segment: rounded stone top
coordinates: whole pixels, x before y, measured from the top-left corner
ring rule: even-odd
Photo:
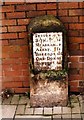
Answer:
[[[66,31],[62,22],[54,16],[52,15],[45,15],[43,16],[39,16],[32,19],[28,27],[28,29],[29,33],[42,32],[59,32],[60,31],[65,33]]]

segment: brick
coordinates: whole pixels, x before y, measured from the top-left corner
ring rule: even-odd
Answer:
[[[22,75],[25,76],[29,76],[28,70],[26,71],[22,71]]]
[[[22,87],[22,82],[15,82],[11,81],[13,82],[6,82],[2,83],[2,88],[4,86],[6,88],[13,88]],[[10,73],[10,75],[11,75],[11,74]]]
[[[2,58],[9,58],[9,55],[7,51],[6,53],[2,53]]]
[[[5,25],[7,26],[12,25],[16,25],[16,20],[2,20],[2,26],[6,26]]]
[[[84,62],[84,57],[80,57],[79,61],[82,62]]]
[[[8,45],[8,40],[3,40],[2,43],[2,45]]]
[[[47,15],[51,15],[51,14],[55,16],[57,15],[57,11],[55,10],[51,10],[49,11],[48,9],[47,14]]]
[[[71,56],[70,58],[69,56],[69,61],[72,62],[79,62],[79,57],[77,56]]]
[[[0,20],[5,19],[5,13],[0,13]]]
[[[26,82],[23,82],[23,87],[28,87],[30,84],[28,79]]]
[[[28,25],[30,21],[30,19],[18,19],[18,25]]]
[[[5,76],[11,76],[14,77],[14,76],[19,76],[22,75],[22,72],[21,71],[7,71],[4,73]],[[9,84],[12,87],[13,84],[15,84],[15,83],[13,83],[11,85]],[[22,86],[22,83],[20,83],[21,86]],[[16,86],[17,86],[17,83]],[[18,84],[19,84],[19,83]]]
[[[79,82],[77,81],[70,81],[70,86],[78,86],[79,84]]]
[[[68,15],[68,11],[66,10],[59,10],[58,13],[59,16],[67,16]]]
[[[48,3],[46,4],[37,4],[37,10],[47,10],[56,9],[57,7],[56,3]],[[52,7],[51,8],[51,6],[52,6]]]
[[[75,30],[69,30],[68,32],[68,36],[72,37],[76,36],[74,37],[79,36],[79,31]]]
[[[74,8],[78,8],[78,2],[74,2],[74,5],[73,2],[61,2],[63,3],[58,3],[58,8],[61,9],[68,9],[71,8],[69,9]]]
[[[64,25],[67,31],[69,28],[69,27],[68,23],[64,23]]]
[[[27,64],[25,64],[19,65],[17,64],[12,66],[12,70],[17,70],[17,69],[21,71],[25,70],[29,70],[27,69],[29,68]]]
[[[84,8],[84,2],[79,2],[79,6],[80,8]]]
[[[80,37],[84,37],[84,30],[81,30],[79,31],[80,35],[79,33]]]
[[[80,22],[84,22],[84,16],[80,16],[79,19]]]
[[[2,39],[14,39],[18,38],[17,33],[6,33],[2,34]]]
[[[7,27],[2,27],[2,33],[8,32],[7,31]]]
[[[15,93],[24,93],[29,91],[29,90],[28,86],[27,88],[14,88]]]
[[[82,78],[82,76],[80,75],[70,75],[69,78],[70,81],[77,80],[81,80]]]
[[[69,40],[70,43],[84,43],[83,40],[83,38],[81,37],[70,37]]]
[[[80,50],[84,50],[84,44],[80,44]]]
[[[44,15],[46,15],[46,11],[30,11],[28,12],[27,13],[27,17],[29,18],[30,17],[34,17]]]
[[[72,22],[70,23],[78,22],[78,17],[60,17],[60,20],[64,22],[65,24],[67,22],[68,23]]]
[[[79,86],[84,86],[84,81],[79,81]]]
[[[69,50],[75,50],[73,49],[78,50],[79,48],[79,44],[75,43],[73,44],[69,44]]]
[[[14,6],[2,6],[2,12],[14,12]]]
[[[20,4],[24,4],[24,0],[20,0],[20,3],[19,1],[17,2],[10,2],[12,1],[8,2],[5,2],[5,5],[15,5],[16,3],[16,5]]]
[[[73,62],[75,63],[71,63],[70,68],[79,68],[79,63],[77,62]]]
[[[10,58],[27,58],[28,57],[28,53],[26,52],[19,51],[21,52],[17,52],[9,53]]]
[[[2,53],[9,52],[10,48],[9,46],[3,46],[2,49]]]
[[[79,23],[80,24],[69,24],[69,29],[76,30],[82,30],[84,27],[84,25]]]
[[[70,68],[69,69],[69,75],[78,75],[78,69],[76,68],[72,68],[74,69]]]
[[[23,32],[19,33],[19,38],[27,38],[28,34],[27,32]]]
[[[18,18],[25,18],[25,12],[14,12],[12,13],[6,13],[8,19],[9,18],[15,18],[13,19]]]
[[[19,32],[26,31],[26,26],[10,26],[12,27],[8,27],[8,31],[11,32]]]
[[[69,10],[69,16],[77,16],[84,15],[84,13],[83,15],[84,11],[81,9],[77,9],[75,10]]]
[[[84,66],[84,64],[82,63],[76,62],[72,62],[70,68],[83,68]]]
[[[23,4],[25,5],[20,5],[16,6],[16,11],[25,11],[36,10],[36,4]]]
[[[23,39],[11,40],[9,42],[10,45],[28,45],[28,43],[27,39],[24,39],[23,37]],[[22,33],[21,32],[21,34],[22,34]],[[24,36],[25,36],[25,35],[24,34]]]
[[[81,56],[84,55],[84,51],[82,50],[72,50],[72,52],[71,50],[69,54],[72,55],[76,55],[79,56],[77,55]]]
[[[80,75],[84,75],[84,69],[80,69],[79,72]]]
[[[29,1],[31,0],[26,0],[26,2],[31,3],[39,3],[41,1],[37,0],[33,0]],[[46,0],[41,0],[42,3],[46,2],[44,1]]]
[[[70,87],[70,91],[73,92],[79,92],[79,91],[78,87],[77,87],[73,86],[75,87]]]

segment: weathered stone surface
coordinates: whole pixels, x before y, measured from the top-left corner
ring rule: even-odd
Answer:
[[[61,35],[63,39],[62,38],[63,44],[63,48],[61,54],[63,55],[62,66],[62,70],[64,70],[66,69],[68,64],[67,59],[68,54],[67,50],[66,37],[66,31],[63,24],[62,24],[60,20],[59,20],[54,16],[50,15],[46,15],[44,16],[40,16],[33,19],[31,21],[28,27],[29,38],[30,50],[30,67],[32,78],[30,82],[30,98],[31,106],[34,107],[42,107],[59,106],[66,106],[68,101],[68,81],[67,74],[63,79],[61,74],[61,79],[57,79],[57,76],[52,77],[51,74],[49,78],[45,78],[43,77],[38,75],[41,73],[37,73],[42,71],[44,70],[46,74],[48,70],[48,69],[38,69],[33,65],[35,65],[34,58],[35,57],[33,53],[34,53],[33,44],[33,40],[32,40],[34,35],[32,34],[38,33],[55,32],[62,32],[62,35]],[[56,68],[55,71],[58,71]],[[55,48],[54,51],[56,52]],[[61,40],[60,38],[59,42]],[[39,52],[44,52],[42,51],[41,51]],[[32,52],[32,57],[31,55]],[[53,70],[51,69],[50,69],[49,70]],[[61,45],[62,47],[62,44]],[[60,51],[60,48],[59,49]],[[59,78],[59,75],[58,76]],[[55,78],[56,77],[56,80]],[[40,79],[37,79],[38,78]]]
[[[43,80],[35,81],[32,80],[31,87],[31,91],[30,89],[31,94],[30,98],[31,106],[35,107],[35,106],[39,107],[40,105],[41,107],[48,106],[66,106],[68,101],[68,85],[65,79],[65,82],[61,80],[60,82],[60,80],[56,81]]]
[[[29,39],[30,49],[30,58],[31,56],[30,60],[31,68],[34,69],[34,67],[33,58],[32,60],[33,56],[31,58],[32,48],[33,50],[32,41],[33,41],[32,38],[33,34],[36,33],[51,32],[62,32],[63,34],[63,39],[64,43],[63,48],[64,46],[63,55],[64,53],[63,60],[63,68],[66,68],[68,65],[67,59],[68,53],[67,48],[66,35],[66,31],[64,26],[61,21],[54,16],[52,15],[46,15],[42,16],[36,17],[32,19],[28,26]]]

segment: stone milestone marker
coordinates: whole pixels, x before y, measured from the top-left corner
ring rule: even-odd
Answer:
[[[30,98],[31,106],[34,107],[40,107],[61,106],[65,106],[67,105],[68,97],[68,84],[67,65],[67,55],[66,36],[66,32],[64,27],[62,23],[57,19],[53,16],[49,15],[44,15],[46,16],[35,17],[37,18],[32,19],[28,27],[29,33],[29,37],[30,55],[30,69],[31,73],[30,90]]]

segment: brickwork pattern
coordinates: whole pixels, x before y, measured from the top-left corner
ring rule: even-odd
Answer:
[[[48,2],[50,1],[44,2],[34,2],[34,0],[31,0],[31,3],[27,2],[24,2],[24,0],[21,1],[23,2],[6,2],[2,3],[2,8],[0,8],[0,15],[2,12],[2,17],[0,20],[1,23],[2,21],[2,34],[0,34],[0,39],[2,39],[2,58],[1,60],[3,65],[2,68],[2,76],[3,74],[2,87],[3,89],[8,88],[12,89],[15,93],[21,93],[25,92],[29,90],[29,83],[30,79],[29,72],[29,66],[28,61],[29,57],[28,55],[29,51],[28,47],[28,25],[32,18],[38,16],[51,14],[55,16],[60,19],[65,26],[65,27],[67,31],[67,39],[69,55],[69,68],[70,66],[69,73],[69,79],[70,91],[77,92],[84,91],[84,81],[83,83],[84,77],[84,44],[83,40],[84,34],[84,11],[83,6],[84,8],[84,2],[52,2],[54,1]]]

